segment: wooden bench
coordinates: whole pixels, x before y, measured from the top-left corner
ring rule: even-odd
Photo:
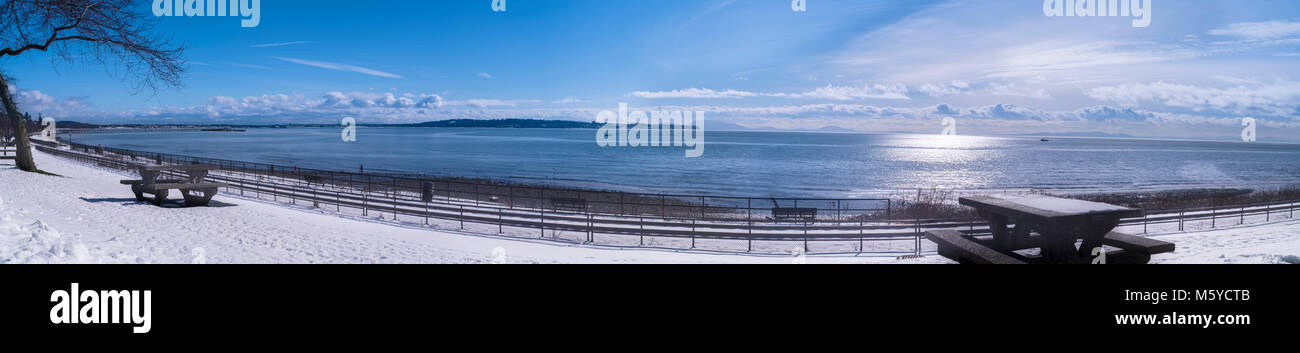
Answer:
[[[1158,240],[1112,231],[1103,238],[1102,244],[1108,246],[1121,249],[1117,251],[1111,251],[1107,253],[1107,264],[1145,264],[1149,262],[1151,255],[1173,252],[1175,251],[1175,244]],[[1031,234],[1022,238],[1013,246],[1004,250],[1016,251],[1041,247],[1043,239],[1040,234]],[[984,238],[975,238],[968,232],[960,232],[968,239],[989,248],[996,248],[999,244],[992,239]]]
[[[779,221],[815,221],[818,213],[818,208],[783,208],[777,207],[770,209],[774,220]]]
[[[926,238],[938,245],[940,255],[964,264],[1027,264],[1025,260],[999,251],[974,240],[966,237],[960,232],[953,230],[926,231]]]
[[[549,200],[552,205],[553,209],[559,210],[582,211],[588,210],[589,206],[587,200],[579,198],[550,198]]]
[[[1173,243],[1142,237],[1112,231],[1106,235],[1103,241],[1104,245],[1121,249],[1121,251],[1109,252],[1107,255],[1106,263],[1111,264],[1144,264],[1149,263],[1151,255],[1157,254],[1174,252],[1176,247]]]

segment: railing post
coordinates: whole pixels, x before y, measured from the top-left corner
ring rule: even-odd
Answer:
[[[704,197],[700,197],[700,219],[704,219],[706,218],[705,214],[707,206],[707,204]]]
[[[752,199],[747,199],[747,233],[750,240],[751,246],[752,250],[752,231],[753,227],[752,218]]]
[[[859,254],[864,251],[864,221],[860,220],[859,225],[859,243],[858,252]]]
[[[1244,207],[1245,206],[1241,207],[1241,211],[1240,215],[1239,224],[1240,225],[1244,224],[1244,217],[1246,212]]]
[[[690,248],[693,249],[695,248],[696,228],[696,220],[692,219],[691,222],[692,222],[691,231],[691,244]]]
[[[1143,224],[1144,228],[1143,235],[1148,234],[1148,220],[1149,216],[1145,214],[1144,215],[1144,220]]]
[[[914,255],[919,257],[921,254],[921,236],[919,232],[915,237],[915,251]]]
[[[660,194],[661,202],[661,218],[667,218],[666,215],[666,204],[665,195]]]
[[[804,254],[808,253],[808,222],[806,219],[804,222],[804,236],[803,240],[804,244]],[[796,209],[797,207],[797,199],[796,201]]]

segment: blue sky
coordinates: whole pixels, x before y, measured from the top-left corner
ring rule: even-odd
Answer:
[[[712,121],[754,128],[815,129],[830,127],[862,131],[938,133],[943,117],[956,117],[962,134],[1102,133],[1152,137],[1236,139],[1242,117],[1258,118],[1260,141],[1300,141],[1300,4],[1293,1],[1153,1],[1150,27],[1134,28],[1130,17],[1045,17],[1042,0],[872,1],[807,0],[807,12],[792,12],[789,0],[623,0],[611,1],[507,0],[507,12],[492,12],[490,0],[400,1],[262,1],[260,26],[242,29],[236,17],[158,17],[157,32],[187,46],[188,73],[184,87],[134,95],[109,66],[54,64],[43,54],[0,61],[0,67],[15,78],[22,109],[71,120],[105,123],[335,123],[347,115],[364,122],[414,122],[455,118],[540,118],[590,120],[601,110],[614,110],[621,101],[639,109],[700,110]]]

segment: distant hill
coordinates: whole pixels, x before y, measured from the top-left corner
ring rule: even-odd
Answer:
[[[73,121],[58,121],[56,124],[57,127],[63,129],[89,129],[102,127],[99,125],[79,122]]]
[[[857,132],[854,130],[848,129],[836,126],[827,126],[822,128],[817,130],[817,131],[822,132]]]
[[[416,127],[465,128],[550,128],[573,129],[596,129],[603,125],[592,122],[586,122],[555,120],[511,119],[478,120],[472,119],[454,119],[450,120],[435,121],[413,124],[359,124],[363,126],[384,127]]]
[[[592,122],[587,122],[556,120],[510,119],[481,120],[469,119],[453,119],[451,120],[433,121],[410,124],[357,124],[364,127],[428,127],[451,128],[552,128],[575,129],[595,129],[603,125]],[[277,124],[255,125],[231,124],[110,124],[98,125],[69,121],[58,123],[58,127],[63,128],[83,129],[100,128],[260,128],[290,128],[313,127],[339,127],[339,124]]]
[[[1118,134],[1095,132],[1081,132],[1079,133],[1044,133],[1022,134],[1013,135],[1016,136],[1041,137],[1082,137],[1105,138],[1135,138],[1135,136],[1124,134]]]

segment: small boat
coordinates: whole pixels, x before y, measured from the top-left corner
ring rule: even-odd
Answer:
[[[1039,141],[1044,142],[1050,142],[1050,140],[1046,138],[1043,138]]]

